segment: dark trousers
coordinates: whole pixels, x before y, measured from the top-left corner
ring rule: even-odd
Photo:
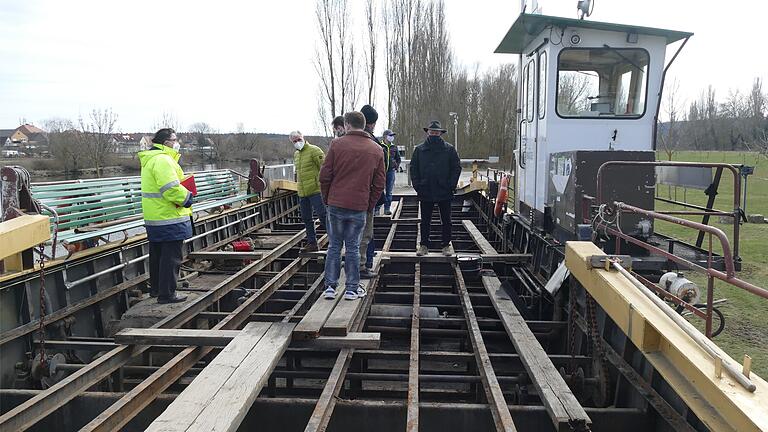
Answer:
[[[156,295],[160,298],[166,299],[174,296],[176,289],[178,276],[182,259],[182,252],[183,240],[175,241],[149,242],[149,257],[150,291],[151,295]]]
[[[306,229],[307,241],[308,244],[317,244],[317,238],[314,223],[313,210],[320,220],[321,227],[325,230],[326,218],[326,208],[322,200],[322,194],[318,193],[307,197],[300,197],[300,212]]]
[[[451,225],[451,199],[440,201],[420,201],[421,209],[421,244],[430,247],[430,240],[431,222],[434,205],[437,204],[440,214],[442,233],[442,239],[441,246],[445,248],[451,241],[452,236]]]

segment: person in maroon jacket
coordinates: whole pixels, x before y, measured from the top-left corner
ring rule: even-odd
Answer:
[[[323,200],[327,206],[327,228],[329,243],[325,265],[325,298],[333,300],[340,275],[342,245],[346,249],[344,266],[346,278],[344,299],[354,300],[365,295],[365,290],[359,286],[360,242],[366,219],[366,214],[372,211],[385,186],[385,177],[383,153],[380,146],[373,142],[363,130],[366,120],[362,113],[354,111],[344,115],[346,134],[333,140],[320,171],[320,183]]]

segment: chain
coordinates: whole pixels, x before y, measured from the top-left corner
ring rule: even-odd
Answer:
[[[576,340],[576,303],[575,284],[571,283],[569,289],[569,352],[570,356],[569,367],[572,372],[575,371]]]
[[[597,355],[605,377],[609,377],[608,365],[607,364],[607,359],[598,328],[596,308],[596,303],[593,297],[587,292],[586,294],[587,298],[588,318],[589,322],[588,323],[591,337],[594,347],[597,351]]]
[[[40,358],[41,366],[45,366],[46,362],[45,347],[45,318],[47,311],[46,312],[45,293],[45,274],[44,270],[45,266],[45,259],[43,254],[44,250],[44,244],[39,245],[40,253],[39,263],[40,285],[40,311],[39,324],[40,346]]]

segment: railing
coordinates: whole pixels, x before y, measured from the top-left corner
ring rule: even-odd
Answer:
[[[710,195],[710,201],[708,206],[704,207],[688,203],[656,197],[655,199],[661,201],[693,209],[698,211],[656,211],[655,214],[662,214],[687,216],[698,215],[703,216],[703,225],[706,226],[710,216],[725,216],[733,218],[733,236],[734,242],[733,253],[734,259],[739,260],[740,219],[743,213],[741,207],[741,176],[738,168],[732,164],[722,163],[687,162],[665,161],[644,162],[640,161],[610,161],[602,164],[597,173],[597,204],[603,204],[603,176],[607,167],[612,166],[651,166],[655,167],[666,166],[701,168],[716,168],[718,172],[715,183],[719,184],[720,172],[725,169],[731,171],[733,178],[734,197],[733,202],[733,210],[729,212],[713,209],[714,195]],[[700,230],[696,243],[697,247],[701,247],[705,235],[705,231]]]
[[[768,299],[768,290],[759,287],[736,277],[735,272],[734,258],[729,240],[724,232],[718,228],[654,211],[643,209],[620,202],[613,202],[612,206],[615,212],[640,214],[650,218],[662,220],[706,233],[709,239],[707,268],[631,236],[611,227],[605,221],[597,223],[596,229],[601,229],[606,233],[616,238],[616,253],[620,254],[621,240],[626,241],[650,252],[664,257],[670,261],[707,277],[707,288],[706,311],[703,317],[705,321],[705,333],[707,337],[712,337],[712,327],[714,280],[717,279],[761,297]],[[723,253],[722,257],[726,271],[724,272],[712,268],[713,256],[713,237],[718,239]],[[653,289],[702,318],[700,313],[693,312],[697,308],[657,287]]]

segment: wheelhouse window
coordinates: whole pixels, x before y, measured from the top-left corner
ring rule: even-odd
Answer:
[[[645,113],[649,56],[646,50],[634,48],[571,48],[562,50],[558,58],[558,87],[556,105],[558,115],[562,117],[601,118],[640,118]]]
[[[546,92],[547,86],[546,82],[547,76],[546,70],[547,66],[547,53],[542,51],[539,55],[538,82],[539,89],[538,98],[538,111],[539,119],[544,119],[545,115],[546,103]]]
[[[526,101],[525,120],[532,123],[534,119],[535,101],[536,68],[533,60],[531,60],[526,67],[526,90],[525,88]]]

